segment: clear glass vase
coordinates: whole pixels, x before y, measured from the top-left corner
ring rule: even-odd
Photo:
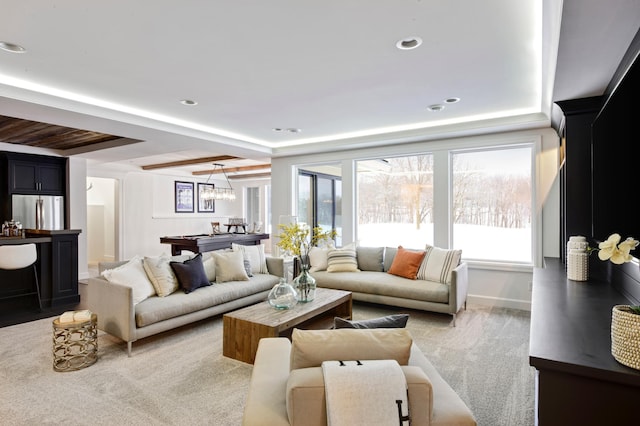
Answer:
[[[293,284],[298,294],[297,299],[300,302],[304,303],[309,302],[314,300],[316,291],[316,281],[309,272],[309,263],[302,263],[300,268],[301,270],[300,274],[293,280]]]
[[[273,287],[268,295],[268,303],[273,307],[281,310],[290,309],[297,304],[297,292],[291,284],[287,283],[284,278],[280,278],[280,282]]]

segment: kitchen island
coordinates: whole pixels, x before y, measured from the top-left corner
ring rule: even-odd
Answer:
[[[78,247],[77,240],[81,230],[25,230],[23,238],[7,237],[0,238],[0,245],[36,244],[37,252],[36,270],[40,287],[40,302],[42,306],[42,312],[40,312],[37,299],[31,295],[35,287],[34,276],[32,268],[14,271],[0,271],[0,326],[9,325],[29,321],[43,317],[55,315],[65,310],[74,308],[80,301],[78,289]]]
[[[244,245],[260,245],[262,240],[270,239],[270,234],[258,233],[223,233],[210,235],[206,234],[183,236],[168,236],[160,238],[160,243],[171,244],[171,255],[180,255],[183,249],[195,253],[199,253],[228,248],[231,248],[233,243]]]

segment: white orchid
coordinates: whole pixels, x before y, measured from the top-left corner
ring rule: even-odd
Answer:
[[[631,261],[632,257],[629,252],[638,246],[639,242],[633,238],[629,237],[624,241],[620,243],[621,237],[618,233],[613,233],[606,241],[599,243],[599,248],[598,257],[602,260],[611,260],[612,263],[617,264],[621,264]]]

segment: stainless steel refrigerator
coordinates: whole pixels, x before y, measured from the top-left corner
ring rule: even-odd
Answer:
[[[12,194],[12,220],[19,221],[22,225],[23,229],[32,229],[59,230],[64,229],[64,196],[38,195],[24,195]]]

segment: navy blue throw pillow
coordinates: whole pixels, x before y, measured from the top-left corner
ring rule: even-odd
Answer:
[[[201,252],[196,255],[196,256],[183,262],[170,261],[170,265],[177,278],[179,284],[185,293],[190,293],[198,288],[211,285],[207,278],[203,265]]]

